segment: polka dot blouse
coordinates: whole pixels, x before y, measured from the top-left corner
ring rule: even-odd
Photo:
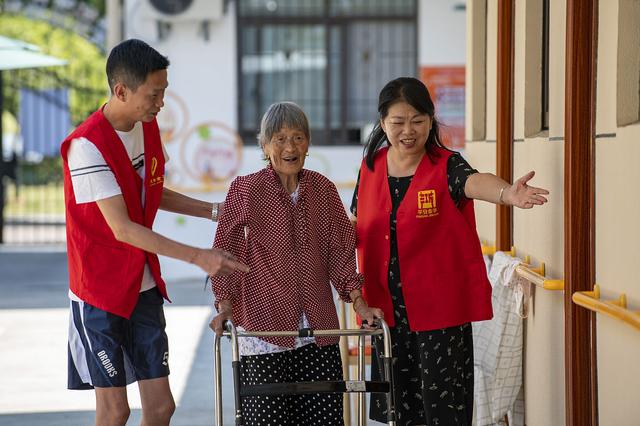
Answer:
[[[268,167],[256,173],[236,178],[231,185],[225,201],[225,210],[219,222],[213,247],[227,250],[251,267],[251,271],[245,274],[237,272],[227,277],[212,277],[212,286],[217,301],[230,299],[233,307],[233,319],[236,325],[252,331],[297,330],[303,312],[312,329],[337,329],[339,326],[331,289],[332,284],[341,299],[350,303],[349,292],[361,288],[363,279],[356,271],[355,250],[355,233],[334,185],[319,173],[303,169],[299,175],[299,195],[295,204],[272,169]],[[282,347],[294,347],[294,337],[270,337],[263,340]],[[316,343],[321,346],[338,342],[338,337],[316,337]]]

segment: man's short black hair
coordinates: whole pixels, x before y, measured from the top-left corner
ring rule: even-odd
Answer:
[[[136,39],[129,39],[120,43],[112,49],[107,60],[106,71],[109,84],[112,94],[116,83],[121,82],[134,91],[143,84],[149,74],[155,71],[167,69],[169,65],[169,61],[167,57],[162,55],[153,48],[143,41]]]

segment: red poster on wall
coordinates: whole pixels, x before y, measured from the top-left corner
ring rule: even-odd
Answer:
[[[451,149],[458,150],[463,149],[465,144],[465,66],[426,66],[421,68],[421,79],[427,87],[434,101],[436,110],[436,116],[442,124],[441,130],[441,134],[444,144]]]

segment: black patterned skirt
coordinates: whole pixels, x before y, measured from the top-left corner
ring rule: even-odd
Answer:
[[[473,372],[473,355],[472,328],[470,322],[462,325],[433,331],[413,332],[402,326],[395,327],[391,329],[396,409],[397,425],[413,425],[468,426],[472,423],[474,377]],[[372,394],[370,402],[370,418],[383,423],[387,423],[386,394]],[[372,359],[372,380],[380,380],[382,363],[378,359],[377,355],[382,353],[382,340],[376,337]]]

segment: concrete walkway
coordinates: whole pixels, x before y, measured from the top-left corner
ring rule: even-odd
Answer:
[[[68,311],[66,254],[62,252],[44,253],[19,253],[0,251],[0,364],[3,370],[0,376],[0,426],[58,426],[91,425],[94,421],[94,394],[89,391],[70,391],[66,389]],[[213,313],[211,291],[204,287],[204,277],[198,280],[167,283],[173,303],[165,305],[171,352],[171,371],[170,380],[177,406],[171,425],[186,426],[213,425],[213,335],[207,327]],[[229,345],[223,341],[224,425],[233,424],[233,403]],[[134,384],[127,389],[133,412],[128,424],[134,425],[140,422],[140,404],[137,388]]]
[[[66,389],[68,310],[68,281],[66,253],[60,250],[35,252],[26,250],[19,252],[0,247],[0,367],[0,426],[85,426],[94,424],[94,394],[90,391],[70,391]],[[202,275],[201,279],[168,283],[168,290],[173,303],[164,304],[170,346],[171,386],[177,406],[171,424],[177,426],[214,425],[213,382],[213,334],[207,326],[213,315],[212,294]],[[224,425],[234,425],[230,346],[228,340],[224,339],[222,345]],[[139,395],[135,384],[127,388],[132,412],[128,425],[139,425],[141,416]],[[381,425],[369,420],[368,425]]]

